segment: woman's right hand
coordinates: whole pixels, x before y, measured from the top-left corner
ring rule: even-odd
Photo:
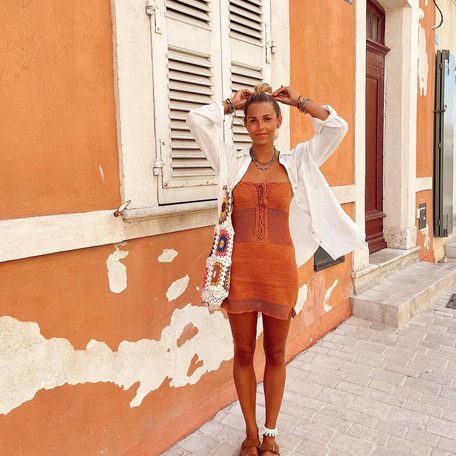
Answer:
[[[247,102],[254,93],[254,92],[247,89],[242,89],[235,93],[235,94],[232,99],[233,101],[234,106],[236,110],[241,109],[243,109]]]

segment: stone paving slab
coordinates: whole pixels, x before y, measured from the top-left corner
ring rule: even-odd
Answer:
[[[286,388],[278,423],[279,435],[277,439],[282,455],[331,456],[443,456],[456,455],[456,310],[444,308],[455,288],[441,294],[405,324],[397,329],[352,316],[308,349],[297,356],[287,364]],[[244,424],[239,404],[235,402],[220,412],[210,421],[165,452],[164,456],[233,456],[238,454],[240,442],[244,439]],[[264,418],[264,404],[263,385],[259,383],[257,391],[257,415],[260,428]]]

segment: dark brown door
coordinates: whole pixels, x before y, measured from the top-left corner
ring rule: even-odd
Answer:
[[[366,67],[366,127],[365,138],[366,158],[365,181],[365,207],[366,241],[368,245],[370,254],[387,247],[383,234],[383,219],[386,215],[383,211],[383,127],[384,105],[384,70],[385,56],[389,49],[384,44],[384,29],[385,17],[384,12],[377,3],[367,0],[367,44]]]

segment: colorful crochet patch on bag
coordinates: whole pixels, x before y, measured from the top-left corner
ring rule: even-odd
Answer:
[[[222,265],[220,263],[216,262],[217,263],[214,263],[211,274],[211,282],[210,280],[211,285],[216,285],[219,283],[221,276],[222,269]]]
[[[226,190],[225,193],[224,199],[222,203],[221,209],[219,217],[219,224],[221,224],[226,221],[227,218],[229,214],[230,206],[230,196],[229,194]]]
[[[226,229],[221,229],[218,238],[216,250],[216,255],[219,256],[225,256],[227,253],[230,239],[230,235]]]

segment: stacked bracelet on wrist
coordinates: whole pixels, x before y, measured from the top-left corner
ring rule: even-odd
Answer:
[[[227,114],[233,114],[231,125],[231,128],[233,128],[234,123],[234,119],[237,118],[236,111],[233,100],[229,98],[228,98],[224,101],[227,103],[228,107],[229,110]]]
[[[229,110],[228,114],[232,114],[235,113],[235,109],[234,104],[232,99],[228,98],[225,100],[229,108]]]
[[[305,113],[307,113],[307,109],[306,108],[307,104],[311,102],[312,100],[308,97],[306,97],[300,96],[297,101],[297,106],[299,111]]]

